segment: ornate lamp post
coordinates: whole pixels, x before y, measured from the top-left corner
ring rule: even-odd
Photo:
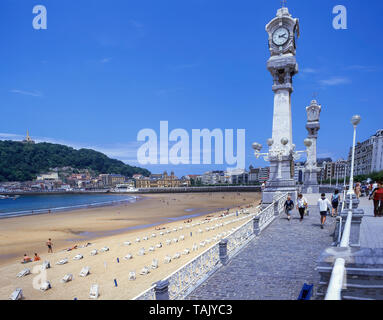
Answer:
[[[353,141],[352,154],[351,165],[350,180],[348,194],[350,197],[350,201],[349,208],[351,211],[352,207],[352,199],[354,194],[354,171],[355,155],[356,135],[356,129],[362,118],[358,115],[354,115],[351,120],[351,122],[354,128]]]

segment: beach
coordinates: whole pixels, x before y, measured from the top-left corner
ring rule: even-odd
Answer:
[[[255,208],[260,202],[260,193],[199,193],[197,194],[153,194],[142,196],[142,200],[124,205],[78,210],[74,211],[4,219],[0,223],[0,299],[7,299],[14,289],[22,288],[26,299],[88,299],[91,284],[96,283],[100,286],[100,299],[130,299],[150,287],[152,283],[164,278],[214,243],[213,238],[243,223],[236,222],[207,231],[205,225],[191,225],[209,219],[219,217],[224,211],[219,209],[231,208],[230,213],[249,205]],[[34,266],[41,265],[41,261],[23,265],[20,262],[24,253],[32,257],[36,251],[43,260],[49,260],[52,267],[46,271],[53,288],[45,292],[33,288],[32,281],[36,274],[31,274],[21,278],[15,276],[26,267],[32,271]],[[153,259],[157,259],[160,266],[144,276],[139,274],[142,268],[146,266],[150,267]],[[66,284],[59,282],[66,273],[73,273],[74,280]],[[84,265],[90,267],[90,274],[84,278],[77,276]],[[48,254],[45,243],[48,238],[52,238],[54,254]],[[94,248],[98,250],[105,246],[109,247],[109,251],[92,256],[89,254]],[[173,257],[177,252],[181,254],[180,259],[174,259],[168,264],[163,263],[166,255]],[[207,240],[212,241],[196,251],[191,250],[194,245]],[[80,246],[91,242],[90,246],[70,251],[62,251],[75,245]],[[56,266],[56,262],[68,257],[68,264]],[[135,271],[137,280],[129,280],[130,271]],[[76,261],[72,258],[78,254],[83,255],[83,259]],[[145,247],[145,256],[139,256],[138,252]],[[130,260],[122,259],[129,253],[134,257]],[[187,247],[191,251],[186,256],[182,253]],[[172,244],[167,245],[165,240],[172,240]],[[184,223],[189,219],[193,219],[189,224]],[[114,278],[118,282],[115,288]],[[162,248],[156,247],[161,242]],[[148,251],[151,246],[155,251]],[[135,242],[138,237],[141,242]],[[173,242],[176,237],[179,241]],[[125,245],[128,240],[131,244]]]

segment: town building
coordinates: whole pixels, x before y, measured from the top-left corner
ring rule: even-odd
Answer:
[[[138,188],[168,188],[185,187],[190,186],[190,180],[185,179],[183,180],[177,178],[173,171],[169,176],[166,171],[162,174],[153,174],[149,177],[141,177],[135,180],[135,187]]]

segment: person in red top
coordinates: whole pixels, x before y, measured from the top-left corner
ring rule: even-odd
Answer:
[[[374,216],[377,217],[382,217],[383,215],[383,189],[382,182],[380,182],[377,184],[377,188],[374,189],[372,194],[371,197],[371,198],[374,202]]]

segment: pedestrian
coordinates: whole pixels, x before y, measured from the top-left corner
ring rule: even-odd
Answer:
[[[360,197],[361,191],[361,187],[360,183],[357,183],[355,187],[355,194],[358,200]]]
[[[324,223],[326,222],[326,218],[328,213],[329,210],[330,212],[331,205],[330,201],[327,199],[325,194],[323,193],[322,192],[321,197],[318,201],[318,205],[321,217],[321,229],[325,228],[324,227]]]
[[[46,244],[48,248],[48,253],[53,253],[53,248],[52,250],[53,244],[51,240],[51,238],[49,238],[47,242],[46,243]]]
[[[299,211],[300,217],[300,221],[302,222],[306,211],[308,206],[308,204],[306,198],[304,198],[302,194],[300,194],[298,195],[297,204],[297,210]]]
[[[331,198],[332,210],[332,217],[336,217],[338,213],[338,208],[340,200],[341,202],[340,197],[339,190],[335,190],[335,191]]]
[[[285,210],[286,215],[287,213],[287,218],[289,222],[291,220],[291,216],[290,212],[292,211],[294,207],[294,203],[291,199],[291,196],[288,196],[286,201],[285,202],[284,206]]]
[[[379,182],[375,185],[377,186],[372,192],[371,197],[370,195],[370,200],[372,199],[374,203],[374,217],[381,217],[383,214],[383,187],[382,182]]]

